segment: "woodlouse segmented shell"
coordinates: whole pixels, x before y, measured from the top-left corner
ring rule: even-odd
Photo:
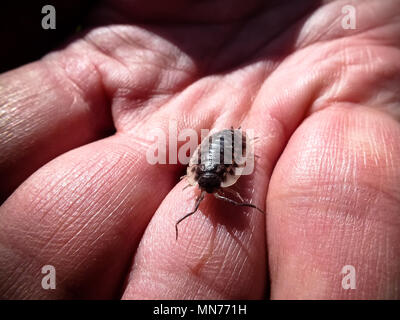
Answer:
[[[198,185],[198,181],[202,174],[218,170],[221,178],[220,187],[225,188],[235,184],[241,175],[241,171],[246,163],[246,141],[247,137],[245,133],[238,129],[226,129],[210,135],[204,139],[196,149],[189,162],[187,169],[187,180],[191,186]]]

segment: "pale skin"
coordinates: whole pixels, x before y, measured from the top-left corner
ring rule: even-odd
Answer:
[[[0,78],[0,189],[3,203],[0,208],[0,297],[9,298],[242,299],[370,299],[400,298],[400,114],[399,110],[400,64],[400,2],[395,0],[341,1],[323,1],[312,7],[299,0],[262,6],[263,1],[223,1],[186,4],[182,1],[147,1],[134,6],[127,1],[106,1],[94,8],[85,23],[85,29],[62,47],[39,60],[3,74]],[[146,132],[155,126],[166,130],[170,119],[176,120],[179,128],[208,129],[238,127],[254,129],[257,136],[255,172],[235,185],[243,197],[266,211],[265,215],[251,208],[236,207],[207,195],[196,212],[179,225],[179,240],[175,240],[175,222],[192,209],[199,191],[193,187],[182,190],[188,182],[179,179],[185,167],[177,165],[150,165],[145,160]],[[42,265],[53,265],[58,273],[56,290],[45,290],[40,286]],[[353,4],[357,13],[357,29],[342,29],[342,6]],[[355,266],[356,290],[343,290],[341,269],[346,265]]]

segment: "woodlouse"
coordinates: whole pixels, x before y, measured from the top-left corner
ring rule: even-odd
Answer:
[[[176,239],[178,239],[178,224],[197,211],[201,202],[204,198],[206,193],[211,193],[218,199],[223,200],[237,206],[245,206],[254,208],[263,213],[261,209],[250,203],[246,203],[242,198],[238,192],[230,189],[225,189],[235,184],[241,175],[242,170],[246,164],[246,147],[247,136],[239,128],[235,129],[231,128],[220,131],[206,137],[196,149],[189,162],[186,175],[181,178],[186,178],[189,184],[185,188],[191,186],[198,186],[201,191],[200,195],[196,199],[194,210],[188,213],[178,220],[175,225],[176,233]],[[224,188],[224,190],[236,195],[242,202],[237,202],[218,193]]]

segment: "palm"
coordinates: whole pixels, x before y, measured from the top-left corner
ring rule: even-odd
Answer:
[[[395,196],[400,173],[394,162],[400,155],[395,139],[399,134],[397,103],[399,42],[396,38],[400,25],[394,18],[400,9],[396,1],[362,3],[357,6],[357,30],[344,30],[341,25],[343,2],[337,1],[315,8],[291,4],[262,8],[255,2],[253,7],[232,9],[224,13],[206,3],[204,8],[188,9],[162,23],[163,13],[170,9],[159,6],[155,15],[125,5],[113,2],[113,11],[107,6],[96,8],[89,18],[94,27],[63,49],[52,53],[39,62],[2,76],[1,86],[18,76],[32,86],[16,104],[33,106],[34,112],[23,112],[8,124],[16,139],[1,139],[6,156],[0,159],[3,195],[14,192],[2,206],[0,215],[1,271],[0,292],[7,297],[112,297],[139,298],[263,298],[270,289],[272,298],[398,297],[399,232],[389,226],[398,222],[399,203]],[[178,129],[225,128],[232,126],[254,129],[258,137],[256,169],[250,181],[240,180],[239,186],[246,197],[267,211],[267,217],[248,209],[238,209],[209,198],[202,202],[199,212],[180,225],[180,239],[175,241],[174,223],[193,208],[196,189],[183,189],[185,182],[177,183],[182,172],[181,165],[149,165],[145,157],[149,130],[162,127],[167,133],[170,122],[176,121]],[[57,291],[45,291],[38,285],[42,276],[39,271],[44,264],[55,265],[57,272]],[[349,263],[358,270],[358,290],[341,290],[341,268]],[[8,103],[4,109],[12,114],[16,106]],[[385,273],[386,277],[371,274],[372,269]],[[115,126],[117,133],[103,138]],[[141,19],[155,23],[133,24]],[[32,172],[28,180],[16,188]]]

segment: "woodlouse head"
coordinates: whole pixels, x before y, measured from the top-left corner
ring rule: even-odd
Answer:
[[[201,189],[206,191],[208,193],[213,193],[219,189],[221,188],[221,177],[217,174],[212,172],[208,172],[201,175],[198,180],[198,184]]]

